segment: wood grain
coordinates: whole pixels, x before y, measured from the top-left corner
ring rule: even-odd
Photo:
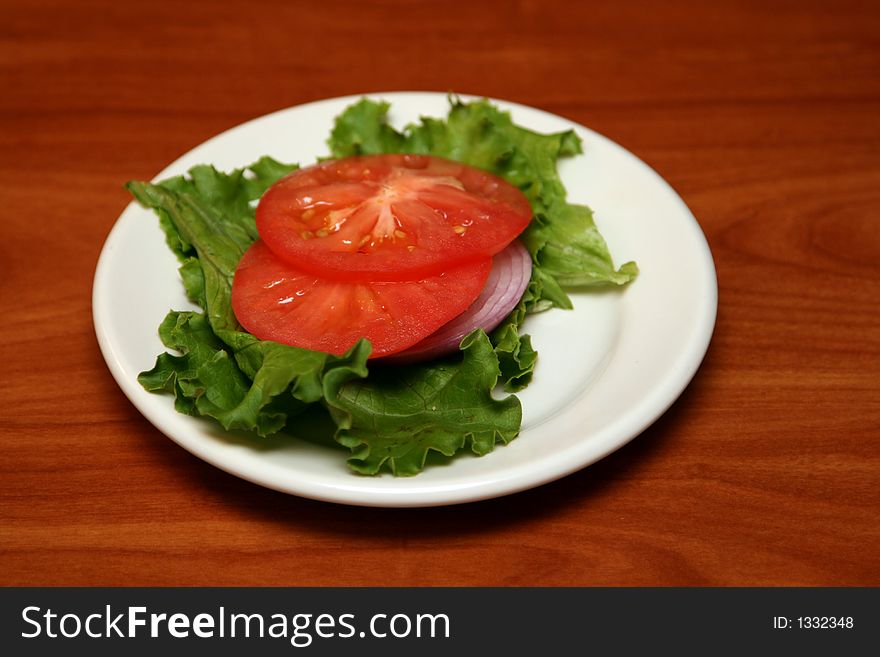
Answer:
[[[2,194],[0,305],[4,317],[0,346],[0,585],[417,585],[879,585],[880,577],[880,42],[880,5],[870,2],[391,2],[322,1],[313,3],[167,2],[131,3],[87,2],[6,3],[0,25],[0,187]],[[358,509],[319,503],[270,492],[219,472],[162,437],[126,400],[108,373],[95,342],[90,315],[90,285],[102,242],[128,199],[120,184],[131,178],[150,178],[178,155],[226,128],[270,111],[323,97],[395,89],[453,90],[510,99],[564,115],[615,139],[647,161],[679,191],[699,219],[715,255],[720,289],[719,317],[712,346],[692,385],[665,416],[635,441],[594,466],[540,489],[480,504],[425,510]]]

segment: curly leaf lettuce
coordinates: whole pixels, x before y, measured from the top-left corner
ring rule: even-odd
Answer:
[[[174,393],[176,410],[183,413],[214,418],[227,430],[236,429],[255,431],[259,436],[266,436],[282,430],[290,418],[305,410],[309,404],[319,401],[323,397],[322,381],[327,372],[336,369],[343,369],[357,376],[366,376],[366,360],[369,354],[369,343],[361,340],[343,358],[256,339],[242,351],[232,351],[213,331],[204,314],[192,312],[170,312],[160,326],[159,332],[164,345],[179,352],[179,356],[166,353],[160,355],[152,369],[142,373],[137,380],[149,391]]]
[[[348,108],[337,119],[328,143],[333,156],[398,152],[422,153],[454,159],[497,173],[524,191],[533,206],[534,219],[522,238],[534,260],[532,280],[516,309],[490,336],[476,330],[462,341],[460,354],[436,362],[410,366],[366,368],[371,346],[363,339],[341,357],[260,340],[242,330],[231,308],[231,290],[235,270],[243,253],[258,236],[252,204],[277,180],[297,167],[265,158],[243,169],[224,173],[204,164],[158,184],[133,181],[126,186],[141,204],[156,211],[168,245],[181,262],[180,273],[187,294],[204,312],[170,311],[158,330],[164,346],[176,353],[159,354],[154,367],[138,376],[145,389],[173,394],[179,412],[212,418],[228,429],[242,429],[266,436],[285,430],[300,434],[305,427],[330,425],[336,443],[350,449],[349,466],[356,472],[372,476],[386,469],[404,477],[421,472],[431,452],[450,457],[467,448],[479,456],[516,437],[521,425],[521,405],[513,394],[497,400],[492,394],[499,380],[507,391],[522,390],[531,379],[537,357],[529,337],[518,333],[526,313],[554,307],[572,307],[562,285],[624,284],[634,277],[637,271],[633,262],[616,269],[586,207],[569,204],[555,167],[558,158],[580,152],[580,141],[572,131],[542,136],[514,125],[508,114],[483,101],[466,104],[454,100],[447,120],[427,118],[399,133],[387,124],[388,104],[364,100]]]
[[[435,451],[446,456],[452,456],[467,445],[479,456],[491,451],[497,442],[507,443],[518,434],[521,422],[521,407],[518,399],[512,395],[498,401],[491,394],[499,375],[498,360],[485,333],[478,330],[466,337],[461,344],[463,358],[424,365],[393,367],[378,367],[365,379],[351,378],[349,371],[337,370],[324,376],[325,400],[338,427],[337,440],[352,450],[351,467],[362,474],[377,474],[386,464],[395,475],[412,475],[420,472],[430,451]]]

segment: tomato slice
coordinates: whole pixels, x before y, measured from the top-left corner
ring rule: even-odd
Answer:
[[[461,264],[485,260],[504,248],[526,228],[532,216],[530,204],[521,191],[494,175],[456,162],[430,156],[396,154],[356,157],[326,162],[296,171],[279,181],[264,194],[256,210],[257,228],[264,242],[281,258],[300,269],[328,279],[370,281],[408,280],[438,273]]]
[[[232,291],[232,306],[239,323],[250,333],[261,339],[341,355],[361,337],[369,338],[373,347],[371,358],[395,353],[415,344],[464,311],[481,292],[491,268],[491,259],[486,259],[452,269],[437,275],[411,281],[375,282],[332,281],[301,271],[278,258],[262,240],[257,240],[244,254],[235,273]]]

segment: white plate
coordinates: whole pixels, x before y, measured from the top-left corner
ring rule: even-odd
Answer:
[[[572,201],[590,205],[617,264],[634,259],[642,271],[636,282],[623,290],[573,294],[574,311],[554,310],[528,318],[525,327],[540,355],[533,383],[520,394],[524,415],[521,436],[484,457],[462,456],[410,478],[357,476],[347,469],[344,452],[298,440],[252,440],[225,432],[212,422],[175,413],[171,396],[147,393],[136,381],[139,372],[150,368],[163,349],[156,330],[169,309],[191,309],[177,274],[177,262],[166,246],[155,215],[133,203],[125,209],[108,237],[97,266],[93,292],[94,321],[100,346],[113,376],[129,399],[158,429],[195,455],[234,475],[280,491],[316,499],[356,505],[402,507],[461,503],[509,494],[552,481],[595,462],[638,435],[670,406],[693,377],[708,347],[716,315],[717,291],[713,259],[698,223],[679,196],[653,170],[623,148],[587,128],[540,110],[495,100],[520,124],[544,133],[574,129],[584,141],[584,155],[562,161],[560,171]],[[255,119],[208,140],[168,166],[155,179],[181,174],[198,163],[210,163],[221,169],[239,168],[267,154],[281,160],[307,164],[328,153],[325,143],[335,116],[359,97],[343,97],[298,106]],[[445,94],[397,92],[369,95],[392,102],[391,121],[397,128],[422,116],[444,116],[449,106]]]

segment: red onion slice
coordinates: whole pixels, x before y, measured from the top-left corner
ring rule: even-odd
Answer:
[[[509,246],[494,256],[491,270],[485,286],[479,296],[464,312],[418,343],[398,353],[377,360],[375,364],[410,364],[440,357],[458,351],[461,340],[474,329],[481,328],[487,332],[497,327],[519,302],[530,280],[532,264],[530,254],[518,240],[514,240]]]

